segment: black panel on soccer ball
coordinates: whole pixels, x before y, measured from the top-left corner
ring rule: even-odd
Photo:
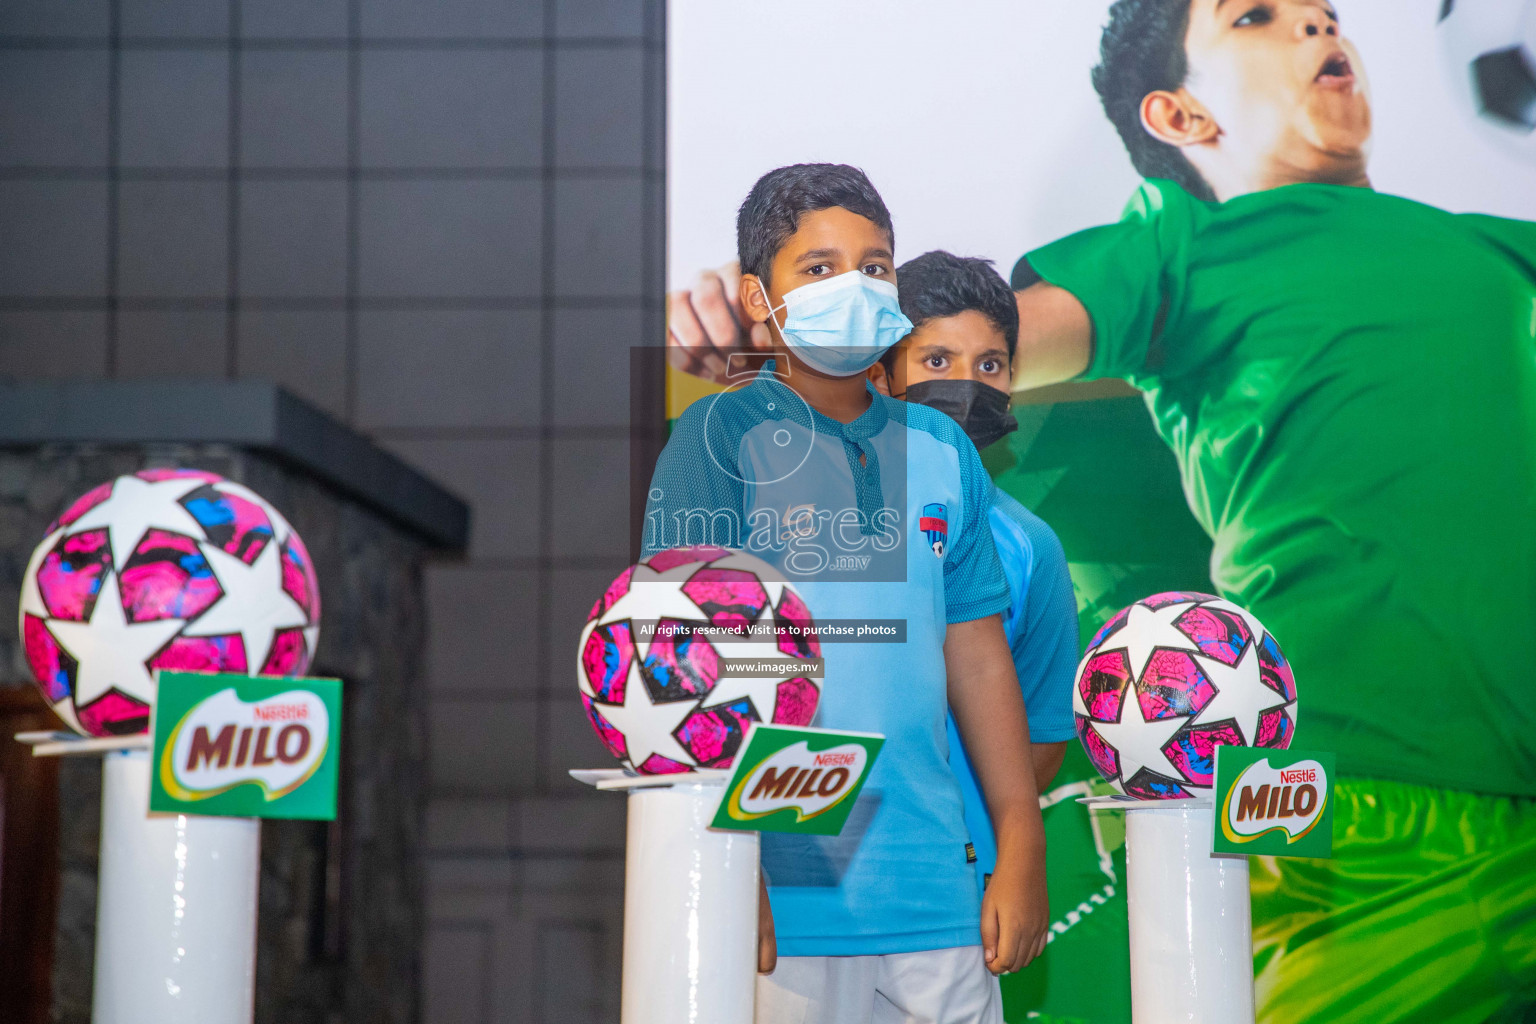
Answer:
[[[1536,71],[1531,60],[1518,46],[1483,54],[1472,63],[1472,74],[1480,108],[1486,114],[1510,125],[1530,131],[1536,128]]]

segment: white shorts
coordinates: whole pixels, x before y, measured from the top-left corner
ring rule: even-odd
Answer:
[[[978,945],[909,953],[861,956],[781,957],[773,974],[757,976],[755,1024],[1003,1024],[1002,1001],[998,979],[986,969],[982,948]]]

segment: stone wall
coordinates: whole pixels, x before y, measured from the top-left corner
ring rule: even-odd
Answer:
[[[421,836],[426,793],[425,750],[423,544],[384,518],[273,457],[219,445],[132,447],[62,445],[0,452],[0,687],[32,685],[17,639],[17,601],[27,558],[50,521],[75,497],[108,478],[156,465],[206,469],[245,484],[270,501],[293,523],[314,558],[322,593],[322,632],[312,674],[340,677],[345,683],[341,810],[338,823],[268,822],[263,826],[256,1020],[262,1024],[325,1022],[406,1024],[419,1018],[421,997],[420,950],[423,938]],[[99,812],[99,762],[69,757],[61,773],[61,891],[54,962],[55,1020],[69,1024],[89,1021]]]

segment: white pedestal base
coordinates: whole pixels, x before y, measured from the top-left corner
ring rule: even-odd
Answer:
[[[759,885],[759,834],[709,829],[729,772],[715,771],[678,776],[635,777],[617,770],[576,770],[572,777],[605,790],[629,790],[628,799],[621,1024],[752,1024],[755,1000]]]
[[[1126,810],[1128,891],[1133,1024],[1251,1024],[1255,1020],[1248,859],[1243,857],[1216,857],[1211,854],[1214,814],[1210,799],[1123,803]]]
[[[148,814],[151,757],[146,750],[107,753],[103,762],[102,816],[92,1024],[248,1024],[252,1020],[260,837],[260,822],[254,819]]]

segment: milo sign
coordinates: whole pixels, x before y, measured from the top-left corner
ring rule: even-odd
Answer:
[[[1330,857],[1331,841],[1333,754],[1223,746],[1217,748],[1215,791],[1217,824],[1213,852],[1301,857]]]
[[[734,768],[711,826],[715,828],[834,835],[841,830],[885,739],[880,735],[755,723],[734,763]]]
[[[341,685],[336,679],[278,679],[192,673],[161,673],[155,706],[151,811],[255,817],[331,819],[335,818]]]

